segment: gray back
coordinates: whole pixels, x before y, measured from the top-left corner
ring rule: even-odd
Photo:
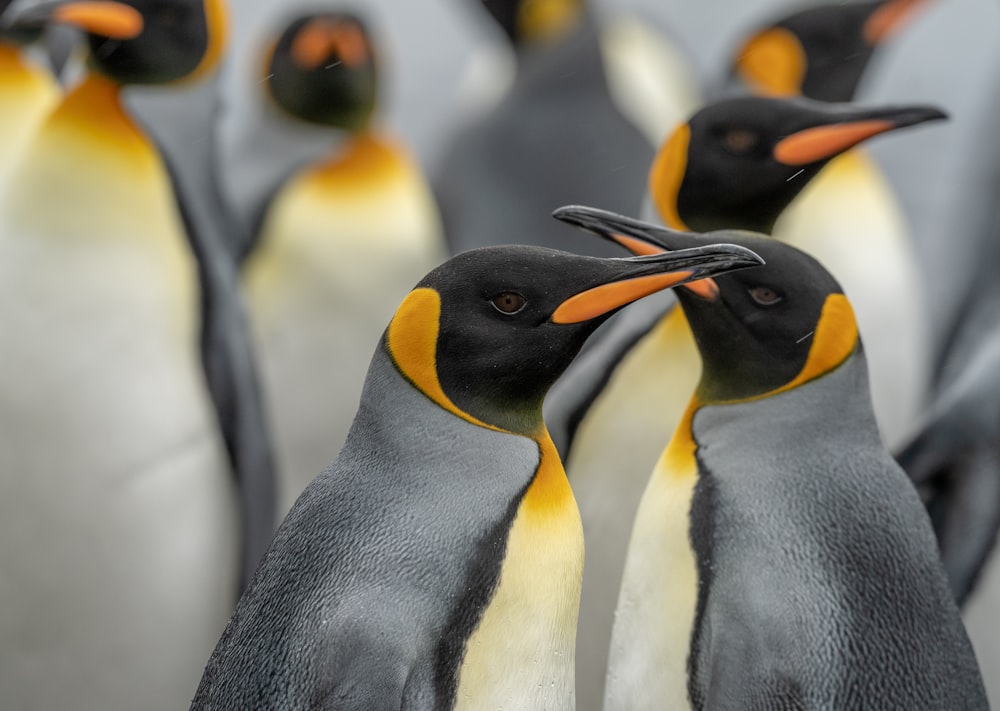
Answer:
[[[380,345],[370,367],[357,416],[340,456],[307,488],[288,515],[208,665],[193,708],[260,708],[334,706],[339,709],[412,708],[450,708],[464,645],[497,582],[509,525],[540,460],[536,442],[474,426],[439,408],[404,380]]]
[[[910,482],[891,458],[878,436],[868,393],[866,368],[859,351],[837,370],[802,387],[763,400],[701,409],[694,420],[700,475],[692,506],[692,538],[702,583],[690,660],[689,690],[696,709],[842,709],[846,708],[987,709],[980,673],[944,576],[927,515]]]

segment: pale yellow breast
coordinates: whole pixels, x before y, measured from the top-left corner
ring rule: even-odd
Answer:
[[[368,137],[345,152],[304,170],[280,190],[266,218],[258,245],[245,266],[244,281],[250,309],[265,398],[269,407],[281,477],[281,510],[287,510],[305,486],[337,455],[356,412],[364,377],[375,345],[400,302],[417,282],[444,258],[443,243],[437,211],[428,188],[416,166],[396,146]]]
[[[681,710],[690,708],[687,695],[687,662],[697,606],[698,581],[695,555],[690,543],[689,514],[698,477],[689,420],[682,425],[658,462],[642,498],[632,531],[612,635],[605,692],[605,710],[666,708]]]
[[[534,711],[539,709],[572,711],[575,707],[574,672],[574,648],[583,560],[583,532],[573,496],[551,440],[545,435],[540,469],[521,504],[511,529],[498,587],[467,645],[460,671],[456,710],[496,709]]]

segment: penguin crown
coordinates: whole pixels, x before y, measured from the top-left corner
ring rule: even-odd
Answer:
[[[363,130],[369,123],[377,101],[378,69],[371,38],[362,20],[355,15],[339,12],[302,14],[287,25],[270,54],[265,71],[267,89],[277,105],[292,117],[312,123],[353,131]]]
[[[703,402],[733,401],[769,395],[829,371],[848,358],[860,344],[853,312],[838,283],[818,261],[797,249],[762,235],[744,231],[728,230],[701,235],[668,229],[593,208],[575,207],[556,211],[559,218],[621,244],[636,253],[662,252],[721,242],[737,244],[758,253],[765,261],[764,266],[689,283],[676,291],[696,339],[704,366],[698,394]]]
[[[510,431],[530,433],[541,427],[541,406],[545,393],[577,353],[590,333],[617,309],[655,291],[703,275],[759,264],[759,257],[740,246],[712,244],[689,250],[630,259],[599,259],[528,246],[489,247],[462,253],[428,274],[406,298],[389,326],[384,343],[397,366],[422,392],[474,420]]]
[[[190,77],[199,72],[213,68],[221,54],[226,37],[227,19],[224,0],[108,0],[104,2],[89,2],[85,0],[56,0],[20,13],[12,21],[16,26],[39,27],[49,22],[67,24],[86,32],[90,51],[89,63],[93,69],[121,84],[163,84]]]

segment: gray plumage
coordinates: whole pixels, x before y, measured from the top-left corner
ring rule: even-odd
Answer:
[[[695,709],[788,709],[825,708],[988,709],[975,658],[940,566],[935,540],[923,506],[908,480],[881,443],[869,400],[866,367],[858,350],[845,364],[823,377],[782,394],[740,404],[705,407],[695,415],[693,430],[698,446],[699,480],[692,504],[692,540],[698,563],[700,594],[689,667],[689,690]]]
[[[484,119],[461,132],[443,158],[435,185],[451,254],[492,244],[526,243],[596,256],[621,256],[614,246],[581,241],[572,229],[550,218],[551,211],[564,204],[599,204],[613,211],[632,213],[638,211],[654,149],[615,106],[607,87],[597,32],[592,20],[586,15],[572,33],[553,47],[528,47],[519,52],[517,74],[510,92]]]
[[[380,345],[368,374],[360,409],[342,452],[331,466],[308,487],[289,514],[209,662],[191,709],[298,708],[375,709],[450,708],[461,653],[450,645],[463,643],[485,600],[471,598],[488,593],[495,583],[510,521],[539,461],[538,447],[531,439],[476,427],[436,406],[404,380]],[[497,561],[497,565],[481,566],[483,560]]]

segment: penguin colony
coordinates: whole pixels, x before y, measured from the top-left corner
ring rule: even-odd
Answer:
[[[331,0],[307,5],[198,0],[0,1],[0,319],[6,366],[0,373],[0,707],[15,709],[692,709],[987,709],[1000,677],[962,624],[961,604],[1000,595],[985,582],[1000,521],[1000,379],[997,356],[995,203],[980,206],[979,233],[949,238],[980,249],[958,321],[932,331],[926,321],[935,275],[923,274],[892,181],[859,146],[893,140],[919,143],[950,110],[921,102],[853,103],[881,53],[934,3],[906,0],[786,7],[741,28],[710,81],[696,77],[680,36],[642,16],[624,21],[578,0],[470,0],[449,9],[510,55],[508,79],[476,73],[493,103],[463,117],[440,107],[438,160],[412,153],[385,125],[386,79],[398,64],[377,13]],[[170,119],[184,114],[199,139],[178,142]]]

